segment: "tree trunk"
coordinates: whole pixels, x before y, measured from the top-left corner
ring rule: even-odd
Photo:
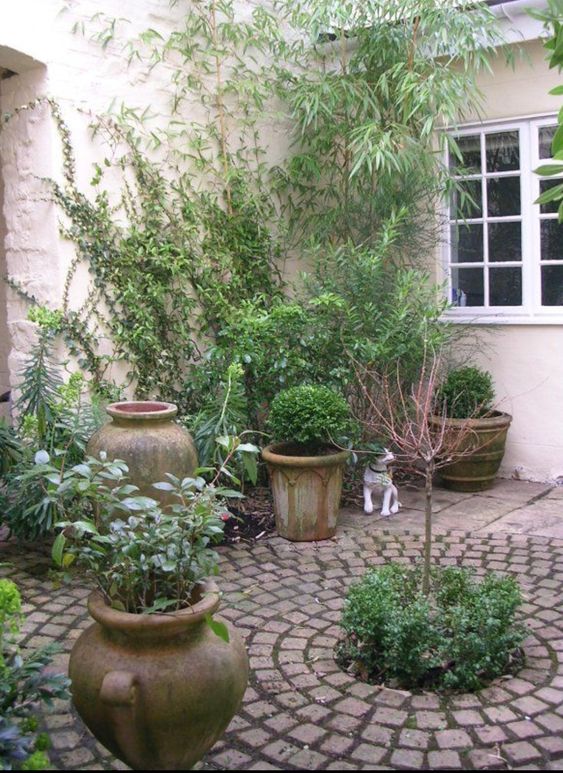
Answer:
[[[422,589],[423,594],[429,595],[430,589],[431,555],[432,557],[432,509],[433,481],[434,465],[430,463],[426,466],[425,483],[425,532],[424,555]]]

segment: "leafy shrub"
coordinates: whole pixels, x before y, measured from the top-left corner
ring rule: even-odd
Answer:
[[[468,366],[450,370],[445,382],[440,389],[437,396],[437,405],[449,418],[462,419],[483,416],[490,411],[494,397],[492,377],[489,373],[473,366]]]
[[[329,444],[350,429],[350,412],[347,404],[343,397],[326,386],[302,385],[281,391],[273,400],[268,420],[268,425],[275,440],[284,441],[291,441],[313,452],[321,446]]]
[[[45,674],[44,670],[56,650],[53,646],[45,647],[23,658],[14,640],[20,629],[21,617],[21,600],[17,587],[10,580],[0,579],[0,770],[38,770],[47,768],[49,764],[45,751],[49,744],[48,737],[43,733],[37,733],[38,725],[36,714],[40,704],[50,705],[53,698],[67,698],[68,680],[62,675]]]
[[[468,570],[450,567],[433,571],[431,593],[426,597],[420,590],[421,569],[395,564],[389,564],[369,571],[360,582],[350,587],[341,623],[345,635],[337,648],[337,660],[342,666],[353,670],[366,680],[375,683],[395,683],[404,688],[444,688],[460,690],[476,690],[509,668],[513,654],[525,637],[524,628],[514,624],[515,613],[522,600],[518,585],[513,578],[488,575],[481,581],[477,581]]]
[[[241,496],[236,492],[207,484],[201,477],[179,479],[169,473],[166,481],[155,483],[154,488],[168,493],[172,503],[161,507],[153,498],[137,495],[138,489],[127,481],[128,466],[121,460],[108,461],[104,452],[98,460],[92,457],[59,475],[47,474],[53,487],[52,496],[61,512],[73,515],[74,502],[81,502],[83,515],[80,520],[62,521],[58,524],[61,531],[53,546],[53,556],[57,564],[64,568],[76,560],[89,571],[104,596],[114,608],[133,613],[181,609],[189,605],[194,588],[206,578],[217,573],[217,556],[210,546],[222,538],[224,524],[222,516],[227,516],[222,496]]]
[[[72,373],[64,383],[53,360],[53,338],[51,328],[40,328],[39,337],[21,373],[20,396],[17,405],[20,418],[16,428],[9,430],[0,424],[0,451],[2,462],[0,468],[3,484],[1,518],[18,539],[34,540],[50,532],[59,518],[56,503],[51,496],[49,482],[37,462],[37,454],[46,454],[50,461],[49,472],[56,476],[58,472],[82,460],[88,438],[105,422],[100,395],[89,391],[89,386],[80,373]],[[29,317],[35,320],[49,320],[54,313],[39,309]]]

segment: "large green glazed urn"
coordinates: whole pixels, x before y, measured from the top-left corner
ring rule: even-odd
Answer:
[[[495,411],[482,418],[458,419],[432,417],[431,423],[438,427],[445,421],[446,430],[450,433],[461,432],[465,436],[460,449],[464,454],[459,460],[440,469],[439,474],[442,485],[448,489],[461,492],[476,492],[488,489],[493,485],[505,452],[507,435],[512,419],[511,414]]]
[[[169,495],[151,487],[156,482],[166,480],[165,474],[170,473],[181,479],[193,474],[198,465],[197,453],[190,433],[174,421],[177,414],[177,406],[171,403],[152,401],[125,401],[108,405],[106,411],[112,419],[93,435],[87,446],[87,454],[99,458],[100,452],[105,451],[109,459],[121,459],[129,465],[129,481],[138,487],[141,495],[153,497],[165,505],[169,502]]]
[[[231,624],[225,621],[229,632],[229,642],[225,641],[213,632],[206,619],[218,610],[220,597],[216,584],[209,582],[191,607],[166,614],[132,614],[112,609],[98,591],[91,595],[88,604],[89,612],[96,622],[83,632],[72,649],[69,668],[73,701],[81,718],[97,739],[118,758],[135,770],[189,770],[213,745],[222,735],[240,706],[248,682],[248,658],[241,638]]]

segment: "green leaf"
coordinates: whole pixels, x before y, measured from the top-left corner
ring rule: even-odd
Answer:
[[[549,94],[557,96],[563,95],[563,84],[562,84],[555,87],[548,92]]]
[[[169,492],[175,490],[175,487],[170,483],[163,481],[164,482],[159,482],[152,484],[152,487],[156,489]]]
[[[557,130],[553,138],[551,147],[552,151],[552,156],[554,156],[563,149],[563,125],[560,125]]]
[[[205,616],[205,620],[210,629],[222,640],[227,643],[230,641],[228,629],[224,623],[214,620],[210,615]]]
[[[63,567],[63,562],[64,548],[66,543],[66,539],[65,535],[61,531],[56,538],[53,544],[51,553],[54,563],[59,567]]]
[[[542,176],[552,176],[557,175],[563,173],[563,164],[547,164],[542,166],[541,166],[534,170],[535,173]]]
[[[255,452],[243,452],[242,457],[244,469],[248,477],[254,486],[256,484],[257,480],[258,471],[257,460]]]

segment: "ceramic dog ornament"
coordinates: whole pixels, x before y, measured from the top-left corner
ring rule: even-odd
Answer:
[[[372,497],[374,493],[382,498],[381,517],[387,517],[398,512],[401,505],[398,499],[398,491],[393,482],[388,466],[395,458],[393,453],[384,448],[380,454],[376,456],[374,461],[370,462],[365,469],[363,481],[364,505],[364,512],[371,515],[374,509]]]

